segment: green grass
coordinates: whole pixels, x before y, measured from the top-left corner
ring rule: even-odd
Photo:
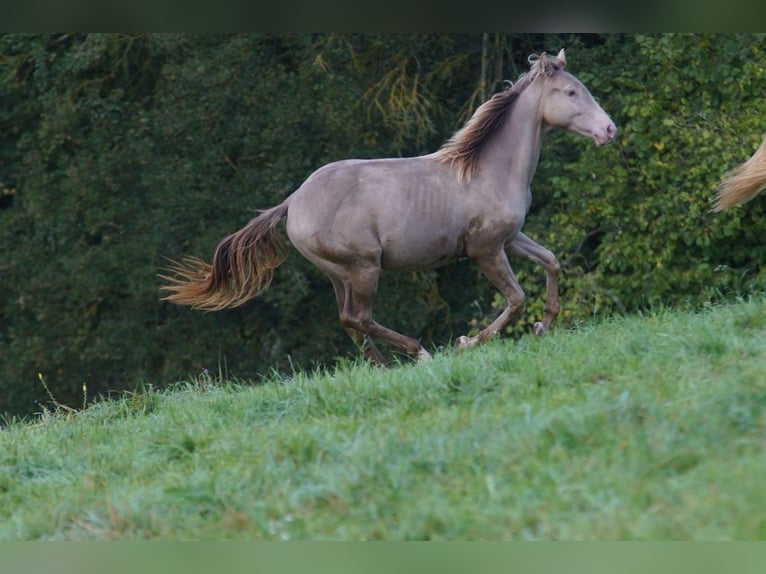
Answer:
[[[34,421],[9,423],[0,432],[0,539],[484,539],[603,540],[626,539],[765,539],[766,530],[766,299],[756,299],[692,313],[661,310],[642,317],[622,318],[520,341],[499,341],[461,353],[442,353],[429,364],[409,364],[385,371],[360,363],[327,373],[302,374],[257,385],[200,378],[165,391],[151,391],[93,405],[83,411],[46,413]]]

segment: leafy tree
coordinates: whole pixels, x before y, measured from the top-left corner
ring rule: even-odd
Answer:
[[[2,94],[9,104],[2,121],[4,208],[1,213],[3,242],[17,247],[3,256],[2,343],[4,391],[0,410],[28,412],[46,397],[36,375],[43,373],[60,401],[80,405],[83,382],[91,395],[132,387],[140,381],[167,382],[204,369],[230,368],[234,374],[253,377],[260,371],[329,359],[352,348],[337,323],[334,301],[324,276],[293,254],[268,293],[242,310],[206,315],[160,303],[157,274],[166,259],[192,253],[208,257],[218,240],[250,219],[256,209],[277,203],[318,167],[335,159],[416,153],[427,148],[443,129],[446,105],[428,101],[447,85],[461,85],[437,59],[450,57],[472,39],[458,36],[160,35],[109,35],[2,36]],[[394,325],[429,324],[435,292],[433,274],[393,276],[383,288],[380,310]],[[454,70],[469,69],[460,55]]]
[[[608,36],[605,43],[584,53],[584,63],[573,53],[573,67],[612,115],[621,130],[616,144],[602,150],[579,141],[577,156],[544,155],[539,174],[539,213],[530,219],[531,230],[560,254],[565,265],[564,298],[570,316],[582,319],[594,313],[635,310],[656,304],[697,303],[763,289],[765,253],[763,203],[719,215],[710,214],[713,192],[723,173],[749,156],[763,137],[763,36],[720,34],[666,34],[662,35]]]
[[[147,383],[160,386],[207,368],[257,380],[258,373],[327,363],[354,350],[337,321],[333,293],[322,274],[292,251],[267,294],[238,310],[206,314],[161,303],[158,273],[168,259],[190,254],[208,258],[218,241],[253,218],[256,209],[277,204],[319,166],[338,159],[414,155],[433,151],[456,130],[482,100],[527,69],[527,54],[566,47],[570,69],[586,83],[620,127],[619,141],[604,149],[562,132],[548,138],[533,186],[534,203],[524,231],[557,254],[563,263],[562,325],[597,314],[635,310],[658,303],[698,303],[764,288],[764,204],[760,200],[722,214],[709,214],[714,186],[724,172],[749,157],[763,135],[763,35],[325,34],[305,35],[6,34],[0,40],[0,240],[4,246],[0,264],[0,412],[29,413],[47,398],[37,376],[42,372],[58,401],[81,406],[83,382],[90,397]],[[440,345],[491,316],[494,291],[470,264],[460,263],[424,273],[384,274],[375,312],[385,324]],[[529,298],[527,314],[511,333],[523,333],[542,312],[544,281],[540,268],[513,262]]]

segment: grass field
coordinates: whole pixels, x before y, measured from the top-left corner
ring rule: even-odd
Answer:
[[[149,391],[95,404],[80,412],[50,411],[31,421],[5,423],[0,433],[0,539],[152,539],[387,540],[420,539],[552,540],[765,539],[766,529],[766,298],[692,312],[660,311],[514,341],[499,341],[461,353],[444,352],[428,364],[407,364],[386,371],[358,363],[329,372],[275,378],[261,385],[201,377],[164,391]]]

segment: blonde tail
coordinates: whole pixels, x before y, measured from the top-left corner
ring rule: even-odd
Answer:
[[[766,136],[760,146],[752,156],[744,163],[726,174],[717,189],[716,202],[712,211],[719,212],[727,208],[749,201],[758,195],[766,186]]]
[[[276,227],[280,220],[288,214],[288,200],[280,205],[267,210],[249,222],[245,227],[222,240],[217,247],[211,265],[197,258],[187,257],[181,263],[172,262],[168,269],[174,276],[160,275],[170,283],[160,288],[171,293],[162,299],[197,309],[212,311],[239,306],[266,290],[271,282],[275,269],[284,261],[284,243]]]

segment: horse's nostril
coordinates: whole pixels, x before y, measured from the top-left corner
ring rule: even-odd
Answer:
[[[610,136],[614,136],[616,133],[616,128],[615,124],[610,122],[607,126],[607,134]]]

